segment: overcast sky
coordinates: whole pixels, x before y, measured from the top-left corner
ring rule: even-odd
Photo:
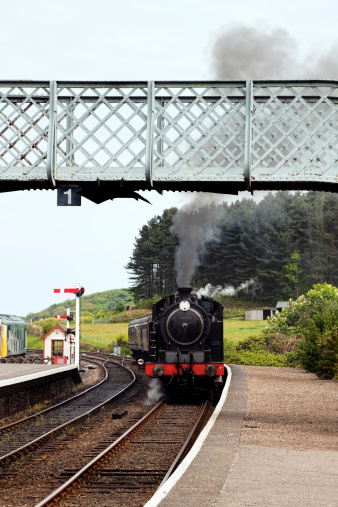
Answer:
[[[305,0],[279,2],[242,0],[211,0],[204,2],[188,0],[155,1],[72,0],[53,2],[38,0],[0,0],[2,49],[0,58],[2,79],[81,80],[211,80],[216,78],[211,62],[212,49],[218,37],[230,26],[240,23],[265,30],[280,28],[285,29],[294,41],[303,56],[327,50],[337,43],[336,26],[338,4],[332,0],[313,1]],[[1,224],[1,247],[0,312],[22,315],[40,310],[54,303],[60,302],[65,298],[53,294],[53,288],[71,286],[80,281],[88,293],[128,286],[128,275],[123,267],[129,260],[138,230],[151,218],[168,207],[180,205],[182,194],[147,192],[143,193],[153,204],[122,199],[96,205],[83,198],[81,208],[62,208],[56,206],[56,191],[32,191],[0,194]]]

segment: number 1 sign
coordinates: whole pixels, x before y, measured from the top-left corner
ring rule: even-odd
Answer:
[[[63,186],[57,188],[57,205],[60,206],[81,206],[81,195],[78,194],[79,191],[81,191],[81,187],[77,186]]]

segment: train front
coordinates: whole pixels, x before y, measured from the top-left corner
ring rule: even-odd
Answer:
[[[175,384],[191,385],[197,388],[208,386],[212,386],[224,377],[223,348],[223,306],[211,298],[204,296],[198,297],[196,292],[190,287],[185,288],[179,288],[175,295],[164,298],[154,305],[152,318],[153,326],[152,332],[153,352],[150,358],[150,362],[146,363],[146,374],[152,377],[160,377],[164,385]]]

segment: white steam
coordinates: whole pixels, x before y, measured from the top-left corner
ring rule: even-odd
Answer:
[[[158,378],[153,378],[149,383],[148,387],[147,396],[144,402],[145,406],[150,406],[154,405],[166,397],[161,382]]]
[[[177,274],[177,283],[179,287],[190,286],[192,277],[196,269],[201,263],[206,250],[206,245],[213,241],[218,241],[221,231],[221,222],[225,216],[225,209],[223,205],[225,198],[223,195],[207,193],[193,193],[191,199],[182,208],[178,209],[173,218],[173,222],[170,231],[178,236],[179,242],[175,256],[175,270]]]
[[[252,288],[255,284],[255,280],[253,278],[241,284],[236,288],[231,285],[224,285],[224,288],[220,285],[216,286],[212,286],[209,282],[204,288],[200,288],[197,293],[200,298],[202,295],[208,296],[213,298],[217,298],[219,296],[233,296],[237,295],[241,291],[246,292],[246,294],[251,286]]]

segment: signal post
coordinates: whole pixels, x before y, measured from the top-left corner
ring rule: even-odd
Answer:
[[[70,288],[54,289],[54,293],[64,294],[65,293],[70,293],[76,295],[76,313],[75,336],[75,363],[79,368],[80,360],[80,297],[84,294],[85,290],[80,283],[76,283],[76,288]],[[69,333],[69,323],[72,318],[72,314],[68,307],[66,316],[59,316],[62,318],[67,318],[67,336]]]

